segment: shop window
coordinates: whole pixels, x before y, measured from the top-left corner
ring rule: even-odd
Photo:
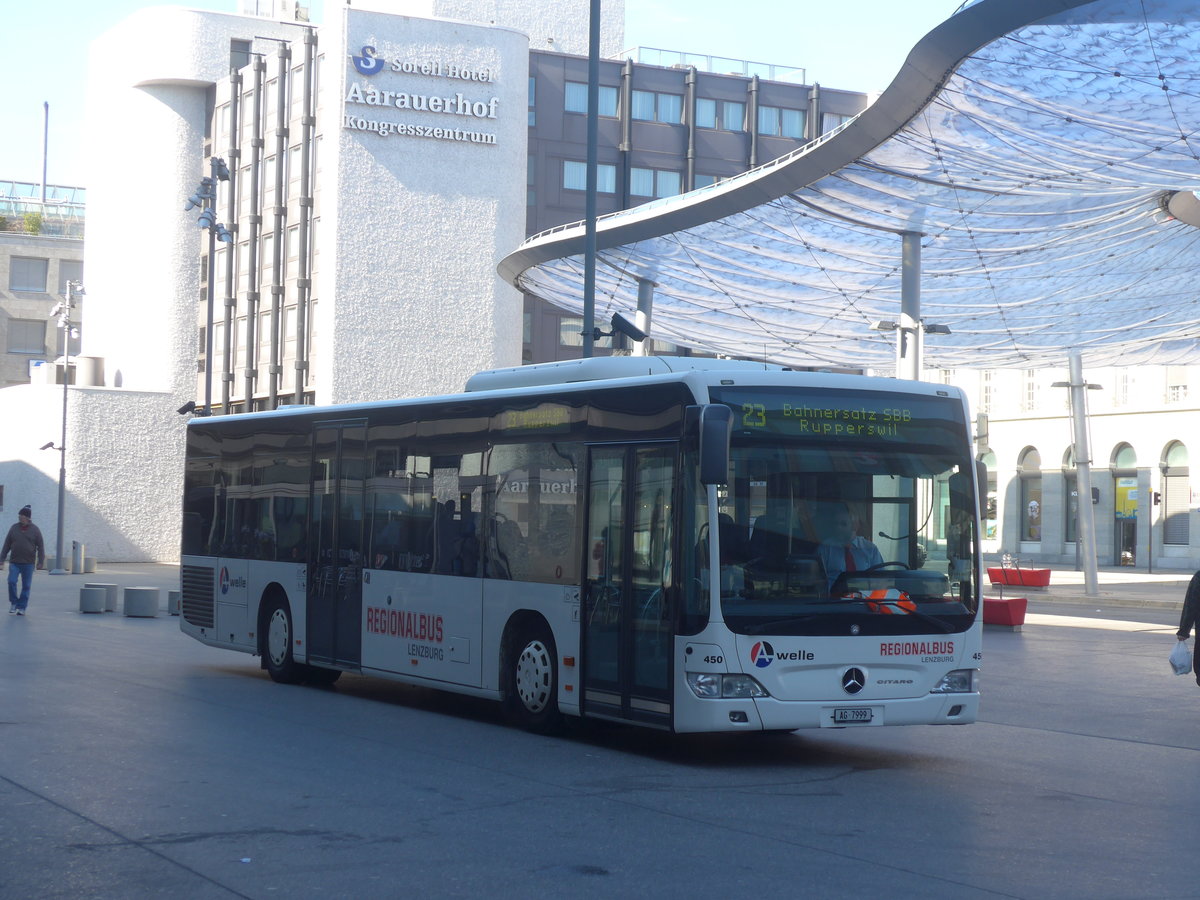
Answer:
[[[1020,541],[1040,541],[1042,536],[1043,515],[1041,466],[1040,453],[1034,448],[1027,448],[1022,454],[1019,469],[1021,504],[1021,515]]]
[[[1181,442],[1176,441],[1168,445],[1161,468],[1163,475],[1163,488],[1162,493],[1163,545],[1187,545],[1190,540],[1189,513],[1190,509],[1190,482],[1187,447]]]

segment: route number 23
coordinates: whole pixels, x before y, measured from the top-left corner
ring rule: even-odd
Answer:
[[[752,428],[766,427],[765,405],[761,403],[742,403],[742,410],[743,413],[742,422],[743,427]]]

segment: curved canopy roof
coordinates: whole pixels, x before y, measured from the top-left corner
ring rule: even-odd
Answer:
[[[919,42],[892,84],[873,105],[833,135],[719,185],[601,218],[597,228],[596,320],[637,308],[637,279],[655,281],[652,335],[684,346],[790,364],[890,368],[895,365],[895,335],[870,329],[874,321],[899,319],[902,233],[918,233],[921,252],[921,318],[952,331],[926,337],[926,367],[1061,367],[1070,349],[1080,349],[1089,365],[1200,362],[1199,255],[1200,191],[1200,0],[982,0],[961,10]],[[500,264],[501,274],[516,286],[571,311],[582,312],[584,227],[579,223],[532,237]]]

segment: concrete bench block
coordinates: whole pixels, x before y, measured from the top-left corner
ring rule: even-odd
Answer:
[[[84,583],[83,588],[102,588],[105,592],[104,612],[108,612],[115,611],[117,607],[118,591],[118,585],[105,583]]]
[[[170,615],[180,615],[181,611],[181,590],[169,590],[167,607]]]
[[[99,588],[104,590],[105,594],[105,599],[104,612],[116,611],[117,605],[119,587],[117,584],[89,582],[84,584],[83,587],[88,588]]]
[[[126,617],[156,617],[159,609],[159,589],[154,587],[127,587],[124,591],[123,612]]]
[[[106,596],[106,591],[100,587],[89,587],[85,586],[80,589],[79,604],[79,611],[82,613],[103,613]]]

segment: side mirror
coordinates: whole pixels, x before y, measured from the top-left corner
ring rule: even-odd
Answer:
[[[988,485],[988,474],[986,465],[980,460],[975,460],[976,478],[976,504],[978,517],[981,524],[986,518],[986,512]]]
[[[705,485],[727,485],[731,437],[733,425],[733,412],[730,407],[718,404],[709,404],[701,408],[700,420],[699,469],[700,482]]]

